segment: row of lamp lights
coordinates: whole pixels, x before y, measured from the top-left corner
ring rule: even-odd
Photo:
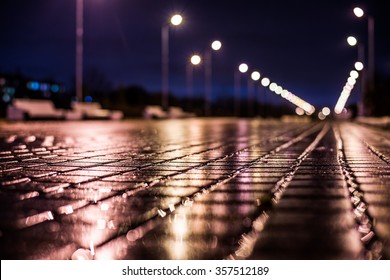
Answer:
[[[286,99],[296,106],[296,114],[301,115],[305,114],[310,115],[315,112],[315,107],[306,101],[302,99],[274,82],[271,82],[269,78],[263,77],[261,80],[261,85],[265,87],[269,87],[270,91]],[[355,63],[355,70],[350,71],[350,75],[341,93],[334,110],[336,114],[341,114],[359,75],[358,71],[363,70],[364,50],[359,44],[358,55],[358,62]],[[369,71],[370,87],[373,88],[374,50],[374,22],[372,17],[368,15],[369,61]],[[205,113],[209,113],[209,100],[211,92],[211,52],[207,52],[206,58],[207,66],[205,71],[206,75],[205,79],[206,83],[205,90]],[[163,107],[167,105],[167,95],[168,91],[167,80],[167,70],[165,70],[166,74],[163,75]],[[202,59],[199,53],[191,56],[190,61],[192,65],[199,65]],[[330,113],[329,107],[325,107],[319,112],[318,117],[321,119],[325,119]],[[174,15],[171,19],[171,24],[177,26],[182,22],[182,17],[179,15]],[[356,17],[360,18],[364,16],[364,12],[361,8],[357,7],[353,9],[353,11]],[[243,63],[239,65],[238,71],[245,74],[249,68],[247,64]],[[260,80],[261,76],[258,71],[253,71],[250,78],[254,81]],[[348,44],[351,46],[357,45],[357,39],[350,35],[347,39]],[[219,50],[222,45],[220,41],[214,41],[211,45],[212,50]],[[237,83],[241,79],[235,78],[236,83],[235,88],[236,92],[236,99],[239,99],[239,86]],[[190,96],[192,89],[192,85],[190,85],[188,90]],[[169,67],[164,65],[164,57],[163,59],[163,73],[165,68]],[[192,73],[189,78],[191,84],[192,82]]]
[[[304,113],[311,116],[315,111],[315,107],[297,96],[286,89],[283,88],[275,82],[271,82],[269,78],[265,77],[261,78],[261,83],[265,88],[269,87],[269,90],[289,101],[297,106],[297,114]],[[205,62],[206,66],[205,71],[205,113],[207,116],[210,112],[211,79],[211,53],[209,48],[205,55]],[[194,54],[190,56],[190,63],[188,68],[187,66],[187,93],[188,97],[192,97],[192,90],[193,70],[192,66],[197,66],[202,62],[202,58],[200,54]],[[163,100],[162,104],[165,109],[168,103],[167,99],[168,83],[167,59],[163,59]],[[181,24],[183,18],[179,15],[175,15],[171,17],[171,24],[175,26]],[[211,50],[217,51],[221,49],[222,43],[218,40],[216,40],[211,43]],[[260,73],[254,70],[251,74],[251,79],[254,81],[259,81],[261,77]],[[243,63],[239,65],[238,69],[240,73],[246,73],[249,68],[247,64]],[[239,98],[239,85],[236,85],[236,97]],[[237,83],[237,78],[234,79]],[[161,37],[164,38],[166,34]]]
[[[78,101],[82,101],[82,80],[83,40],[83,0],[77,0],[76,5],[76,96]],[[164,24],[161,31],[162,47],[162,107],[167,110],[168,107],[169,77],[169,25]],[[315,110],[314,106],[295,95],[274,82],[271,82],[269,78],[263,77],[260,84],[268,88],[276,94],[279,95],[297,106],[297,114],[303,114],[303,112],[309,115],[313,114]],[[205,114],[207,115],[210,111],[211,79],[211,53],[209,49],[205,54],[206,60],[205,79],[206,83],[205,88]],[[351,82],[353,78],[355,84],[358,76],[357,71],[353,70],[342,92],[335,108],[336,114],[340,114],[343,110],[353,86]],[[373,43],[374,23],[373,18],[369,15],[368,20],[369,46],[369,71],[370,81],[373,77],[374,50]],[[170,20],[170,25],[177,26],[182,23],[183,19],[181,15],[175,13]],[[192,65],[199,65],[202,59],[199,53],[191,56],[190,61]],[[355,68],[359,71],[363,69],[363,52],[359,50],[359,62],[355,63]],[[222,46],[222,43],[216,39],[211,45],[212,50],[218,51]],[[360,18],[364,16],[364,11],[360,8],[356,7],[353,11],[356,16]],[[252,81],[258,81],[261,77],[259,71],[254,71],[251,75]],[[358,43],[355,37],[351,36],[346,39],[351,46],[355,46]],[[239,71],[243,73],[247,72],[249,68],[247,64],[243,63],[239,65]],[[319,114],[320,119],[325,116],[329,115],[329,110],[326,106]],[[190,84],[192,83],[192,69],[190,69],[187,76]],[[190,95],[192,90],[192,85],[187,86]],[[236,97],[239,97],[238,87],[236,84]]]
[[[299,97],[288,90],[279,85],[275,82],[273,82],[267,77],[262,77],[258,71],[253,71],[249,77],[254,81],[260,81],[260,84],[266,88],[267,88],[272,92],[280,96],[298,107],[296,110],[297,114],[302,114],[306,113],[308,115],[312,115],[315,111],[315,107],[308,102]],[[249,66],[245,63],[241,63],[238,67],[239,72],[243,74],[249,70]],[[240,87],[239,84],[240,78],[236,76],[236,99],[238,99],[240,95],[239,91]]]
[[[190,58],[190,62],[187,66],[186,70],[187,74],[187,92],[188,98],[192,96],[193,67],[200,64],[204,59],[205,67],[205,106],[204,110],[206,115],[210,115],[210,99],[212,88],[212,67],[211,62],[212,58],[212,54],[211,50],[216,51],[220,50],[223,44],[218,40],[216,40],[211,43],[211,49],[207,49],[206,52],[205,51],[203,60],[200,54],[193,54]],[[169,25],[163,25],[161,34],[162,42],[162,107],[167,110],[169,105],[168,99],[169,89]],[[183,20],[182,16],[178,14],[174,14],[170,19],[170,25],[177,26],[181,24]]]
[[[345,106],[347,102],[351,92],[355,85],[358,77],[363,74],[363,69],[365,67],[363,63],[365,60],[365,56],[364,47],[358,41],[356,37],[352,36],[347,36],[347,43],[351,46],[358,46],[358,60],[355,64],[355,69],[351,71],[346,83],[343,88],[333,111],[338,115],[345,112]],[[374,21],[373,16],[367,15],[368,23],[368,70],[368,89],[374,90],[374,25]],[[364,77],[361,77],[361,94],[360,99],[361,105],[360,109],[363,115],[365,114],[364,101],[365,80]],[[355,7],[353,10],[354,15],[359,18],[366,16],[364,10],[359,7]],[[360,75],[359,72],[362,72]]]
[[[346,103],[350,95],[350,94],[356,83],[356,81],[359,76],[358,70],[359,71],[363,70],[363,66],[364,67],[362,62],[356,62],[355,65],[355,69],[350,71],[350,75],[347,80],[347,81],[344,86],[339,98],[333,111],[337,114],[341,114],[343,111]]]

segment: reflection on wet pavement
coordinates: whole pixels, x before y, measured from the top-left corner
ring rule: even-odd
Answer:
[[[61,122],[29,123],[1,124],[0,141],[0,241],[2,258],[27,259],[284,259],[373,259],[386,258],[390,252],[390,218],[389,165],[390,148],[388,140],[389,133],[350,123],[315,123],[307,124],[257,120],[215,119],[189,119],[187,120],[59,123]]]

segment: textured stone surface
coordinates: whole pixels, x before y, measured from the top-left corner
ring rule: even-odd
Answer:
[[[263,120],[211,119],[185,119],[187,120],[102,122],[50,122],[0,123],[0,258],[5,259],[69,259],[81,248],[89,251],[94,259],[377,259],[390,257],[390,132],[351,123],[287,123]]]

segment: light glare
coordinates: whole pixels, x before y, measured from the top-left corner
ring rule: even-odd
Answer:
[[[354,63],[356,64],[354,65],[356,70],[359,71],[363,70],[364,66],[363,63],[358,61],[359,62]]]
[[[261,80],[261,84],[265,87],[268,87],[270,84],[271,83],[269,78],[265,77]]]
[[[355,70],[352,70],[350,73],[350,77],[355,78],[353,79],[357,79],[359,77],[359,73]]]
[[[364,16],[364,12],[361,8],[357,7],[356,6],[353,10],[354,13],[356,17],[360,17],[359,18]]]
[[[251,76],[252,80],[257,81],[260,79],[260,73],[257,71],[253,71],[255,72],[252,72]]]
[[[181,15],[177,14],[175,16],[174,14],[171,18],[171,24],[177,26],[181,24],[183,19]]]
[[[217,50],[221,49],[222,45],[222,44],[219,40],[215,40],[211,45],[212,49],[217,51]]]
[[[273,92],[277,89],[278,85],[277,84],[273,82],[273,84],[272,82],[269,86],[269,89]]]
[[[241,73],[245,73],[247,72],[249,68],[247,64],[245,63],[243,63],[239,65],[239,70]]]
[[[191,58],[191,62],[193,65],[197,65],[200,64],[201,60],[201,57],[198,55],[193,55]]]
[[[351,46],[355,46],[357,43],[357,39],[355,37],[351,36],[350,35],[347,39],[348,44]]]

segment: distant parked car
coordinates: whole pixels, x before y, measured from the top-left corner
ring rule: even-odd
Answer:
[[[118,110],[112,110],[102,109],[101,105],[99,103],[95,102],[73,102],[71,106],[74,111],[77,112],[81,115],[83,119],[105,119],[118,120],[123,118],[123,112],[122,112]]]
[[[52,101],[44,99],[14,99],[12,103],[7,108],[7,120],[17,120],[40,119],[80,119],[80,114],[69,110],[61,109],[57,109],[52,102]]]
[[[168,113],[163,110],[161,106],[156,106],[152,105],[150,106],[146,106],[143,112],[143,117],[146,119],[164,119],[168,118]]]

